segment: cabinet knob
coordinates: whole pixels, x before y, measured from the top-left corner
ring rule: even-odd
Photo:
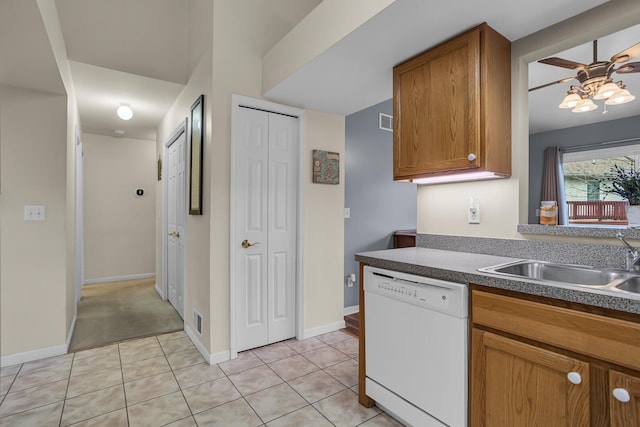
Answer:
[[[470,153],[469,155],[468,153],[467,159],[470,161],[474,161],[476,159],[476,155],[474,153]]]
[[[628,391],[626,389],[622,388],[617,388],[613,389],[613,395],[619,402],[626,403],[630,401],[630,395]]]
[[[581,384],[582,380],[580,373],[576,372],[569,372],[567,375],[568,380],[573,384],[577,385],[580,384]]]

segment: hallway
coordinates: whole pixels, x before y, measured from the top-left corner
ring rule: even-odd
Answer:
[[[144,279],[89,285],[83,287],[81,299],[78,303],[78,314],[74,333],[70,345],[69,352],[97,347],[129,339],[183,330],[185,324],[168,301],[163,301],[154,289],[155,278]]]

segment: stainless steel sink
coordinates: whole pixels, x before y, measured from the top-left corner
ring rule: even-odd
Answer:
[[[531,260],[521,260],[513,263],[503,264],[478,269],[479,271],[501,275],[539,281],[609,289],[616,291],[625,291],[640,294],[640,275],[624,270],[600,268],[585,266],[555,263]]]
[[[628,292],[640,294],[640,276],[634,276],[623,281],[615,285],[614,288]]]

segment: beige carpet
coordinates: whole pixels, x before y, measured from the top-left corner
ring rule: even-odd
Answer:
[[[82,297],[78,304],[78,314],[75,328],[70,345],[70,352],[99,346],[133,338],[181,330],[183,329],[184,323],[170,303],[162,300],[154,288],[155,278],[106,283],[84,286],[82,290]]]

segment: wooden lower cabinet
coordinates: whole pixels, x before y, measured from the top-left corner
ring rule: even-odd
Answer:
[[[632,376],[612,370],[609,370],[609,387],[611,391],[610,400],[610,421],[612,427],[617,427],[640,426],[640,376]]]
[[[472,332],[473,365],[472,394],[473,398],[471,414],[473,426],[544,426],[548,427],[563,426],[580,427],[589,426],[589,400],[590,392],[588,363],[475,328]],[[569,373],[576,385],[568,379]]]
[[[473,284],[471,289],[470,400],[469,426],[474,427],[562,426],[599,427],[640,427],[640,316],[618,313],[537,297],[531,297],[507,291],[499,292]]]

